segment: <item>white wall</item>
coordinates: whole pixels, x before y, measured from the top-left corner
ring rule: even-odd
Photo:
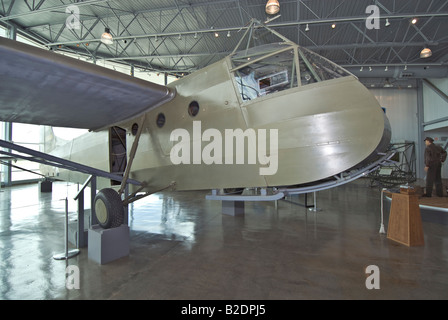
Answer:
[[[439,119],[448,117],[448,102],[444,100],[441,96],[434,91],[427,83],[423,82],[423,92],[424,114],[424,122],[427,122]],[[442,79],[429,79],[430,82],[445,94],[448,95],[448,78]],[[448,121],[440,122],[425,126],[425,131],[448,127]]]
[[[448,117],[448,102],[445,100],[431,88],[432,87],[423,81],[423,92],[424,114],[424,123]],[[439,144],[443,147],[447,146],[448,142],[448,119],[424,126],[424,134],[433,138],[437,144]],[[446,95],[448,95],[448,78],[442,79],[429,79],[429,81]],[[448,163],[445,163],[442,167],[442,178],[448,179]]]
[[[418,122],[417,113],[418,109],[417,96],[417,89],[405,89],[383,88],[376,89],[370,89],[377,99],[382,107],[386,109],[386,114],[390,122],[392,134],[391,141],[393,143],[414,142],[415,146],[415,152],[416,162],[415,166],[417,177],[419,179],[419,167],[423,157],[419,151],[423,143],[420,138],[418,132]],[[411,157],[410,149],[406,156]]]
[[[386,109],[386,114],[390,122],[392,131],[392,137],[391,142],[395,142],[412,141],[417,143],[419,139],[418,134],[417,109],[417,89],[399,89],[383,88],[381,89],[370,89],[377,99],[382,107]]]
[[[391,142],[414,141],[417,161],[417,178],[424,178],[424,173],[422,169],[424,167],[423,158],[423,154],[425,146],[423,141],[424,137],[419,137],[419,120],[417,117],[418,106],[417,97],[417,89],[396,89],[385,88],[381,89],[370,89],[386,112],[390,122],[392,130],[392,137]],[[441,97],[428,85],[423,82],[423,117],[420,121],[424,123],[444,118],[448,118],[448,102]],[[423,135],[432,137],[435,142],[444,146],[448,143],[448,119],[431,125],[425,125]],[[448,95],[448,78],[442,79],[429,79],[435,86]],[[448,162],[442,168],[442,178],[448,179]]]

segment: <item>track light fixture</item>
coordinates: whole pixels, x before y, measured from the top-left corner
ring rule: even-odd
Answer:
[[[279,12],[280,6],[279,2],[276,0],[269,0],[266,5],[266,7],[265,9],[267,14],[275,14]]]
[[[420,58],[428,58],[432,56],[432,52],[429,48],[425,47],[420,53]]]
[[[104,32],[101,37],[101,42],[107,45],[109,45],[113,44],[113,38],[111,34],[110,33],[110,29],[106,27]]]

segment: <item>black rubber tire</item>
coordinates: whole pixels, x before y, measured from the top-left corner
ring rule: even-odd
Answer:
[[[110,188],[106,188],[99,191],[94,198],[95,214],[100,226],[105,229],[108,229],[118,227],[123,224],[124,220],[124,209],[123,204],[118,193],[114,189]]]

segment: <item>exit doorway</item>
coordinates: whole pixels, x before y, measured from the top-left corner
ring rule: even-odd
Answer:
[[[109,137],[110,145],[109,143],[110,161],[110,172],[121,176],[124,174],[127,164],[127,158],[126,135],[126,130],[116,126],[110,128],[109,133]],[[119,185],[120,181],[111,180],[111,185]]]

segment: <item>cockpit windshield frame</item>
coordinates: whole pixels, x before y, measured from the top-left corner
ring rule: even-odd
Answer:
[[[260,47],[255,50],[249,49],[243,50],[236,53],[231,57],[231,67],[230,71],[233,75],[243,103],[244,102],[275,92],[291,88],[297,86],[297,80],[299,75],[297,66],[298,62],[298,55],[297,46],[286,43],[277,43]]]
[[[250,48],[236,52],[230,56],[230,72],[233,76],[235,86],[239,93],[240,102],[244,103],[259,97],[284,90],[307,85],[314,83],[352,75],[352,74],[336,64],[325,58],[309,50],[290,42],[285,42],[281,43],[276,43],[254,48]]]

